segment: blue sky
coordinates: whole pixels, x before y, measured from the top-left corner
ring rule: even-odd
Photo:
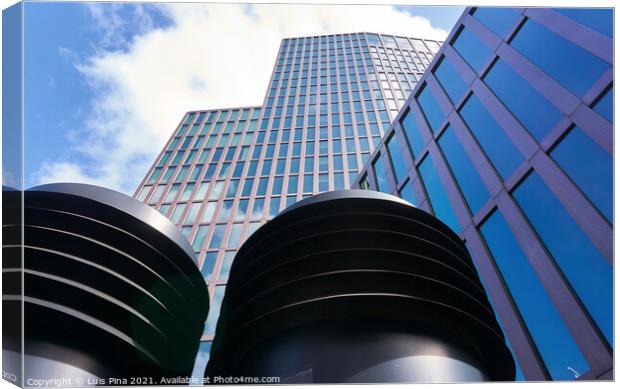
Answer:
[[[346,6],[346,13],[354,18],[341,17],[342,12],[334,6],[258,6],[182,4],[40,3],[25,3],[25,187],[52,181],[78,181],[99,184],[129,193],[133,191],[186,110],[261,104],[280,39],[284,37],[364,30],[434,38],[445,36],[462,12],[463,7],[400,7]]]

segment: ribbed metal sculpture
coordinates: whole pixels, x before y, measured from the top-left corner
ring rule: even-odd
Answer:
[[[240,249],[232,266],[206,376],[279,376],[283,382],[444,382],[514,379],[515,369],[513,360],[467,250],[456,234],[434,217],[393,196],[371,191],[350,190],[325,193],[304,200],[289,208],[255,232]]]
[[[24,362],[24,376],[42,379],[52,377],[74,377],[72,385],[130,383],[159,384],[162,377],[173,377],[190,375],[209,305],[207,286],[196,265],[192,248],[177,228],[162,215],[138,201],[122,194],[95,186],[79,184],[50,184],[24,191],[23,256]],[[18,219],[21,208],[4,208],[5,219],[3,255],[19,259],[20,245],[10,245],[10,241],[19,242],[20,226],[5,221]],[[22,270],[18,259],[11,268],[3,267],[5,284],[19,286]],[[4,289],[4,302],[20,313],[21,290]],[[141,382],[129,382],[137,376]]]

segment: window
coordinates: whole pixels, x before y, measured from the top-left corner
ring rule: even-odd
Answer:
[[[450,227],[455,232],[460,232],[460,226],[456,217],[454,210],[446,192],[440,180],[432,160],[428,154],[420,164],[419,171],[422,181],[427,193],[433,210],[437,218],[438,218]]]
[[[195,223],[198,213],[201,207],[202,203],[198,202],[199,203],[192,203],[192,204],[188,213],[184,224],[191,224]]]
[[[314,171],[314,158],[312,157],[306,157],[305,159],[304,168],[304,172],[306,173],[310,173]]]
[[[170,189],[164,200],[164,202],[171,202],[175,197],[178,192],[181,185],[179,184],[173,184]]]
[[[264,202],[265,200],[263,198],[259,198],[254,201],[252,216],[253,219],[260,219],[262,216],[263,211],[264,207]]]
[[[427,86],[425,86],[417,97],[417,100],[421,107],[424,115],[426,118],[432,131],[436,133],[439,128],[439,125],[444,121],[445,115],[441,109],[437,101]]]
[[[463,94],[467,88],[467,85],[447,58],[443,58],[439,66],[435,69],[434,74],[443,88],[446,92],[453,103],[456,103]]]
[[[239,200],[239,201],[235,215],[235,221],[239,221],[244,220],[247,214],[249,201],[248,199],[241,199],[243,200]]]
[[[217,181],[213,187],[213,188],[209,196],[209,200],[214,200],[218,199],[221,195],[223,191],[224,187],[224,181]]]
[[[158,185],[155,190],[149,201],[149,204],[155,204],[160,201],[161,198],[167,186],[168,185]]]
[[[299,158],[295,158],[291,159],[291,165],[290,163],[289,173],[298,173],[299,171]]]
[[[212,273],[213,272],[216,261],[217,256],[218,252],[207,252],[204,257],[204,260],[201,268],[201,272],[204,278],[208,281],[211,279]],[[203,227],[207,227],[205,226],[200,226]]]
[[[185,187],[179,199],[181,201],[186,201],[190,199],[191,195],[192,192],[195,186],[195,184],[193,183],[188,183]]]
[[[209,187],[209,182],[203,182],[201,183],[200,183],[199,187],[194,197],[194,200],[204,200],[206,193]]]
[[[319,174],[318,180],[319,188],[319,192],[324,192],[329,190],[329,177],[327,173],[323,173],[325,174]]]
[[[186,205],[185,203],[180,203],[179,205],[178,203],[170,218],[171,221],[175,224],[179,224],[180,221]]]
[[[150,177],[149,176],[148,184],[152,184],[156,182],[160,175],[162,171],[162,168],[160,167],[156,167]]]
[[[237,248],[237,247],[240,243],[241,236],[243,225],[242,223],[237,223],[232,225],[232,227],[230,235],[228,239],[228,243],[226,247],[229,248]]]
[[[269,209],[269,217],[271,218],[275,217],[278,213],[279,211],[280,201],[280,197],[270,198]]]
[[[472,32],[468,28],[463,28],[452,45],[453,47],[460,55],[475,71],[479,72],[488,60],[491,54],[491,49],[487,46]]]
[[[414,191],[413,186],[411,181],[407,181],[403,187],[399,192],[399,196],[403,199],[416,206],[418,205],[417,199]]]
[[[609,342],[613,344],[612,340],[613,332],[613,298],[612,269],[585,234],[542,180],[538,174],[534,172],[515,190],[513,195],[519,205],[562,271]]]
[[[593,105],[593,110],[605,118],[608,122],[613,123],[613,88],[611,88]]]
[[[447,127],[439,140],[440,147],[472,213],[474,216],[488,200],[490,198],[490,194],[487,189],[462,145],[451,127]]]
[[[589,370],[589,366],[580,351],[560,315],[556,307],[549,296],[499,211],[495,211],[484,223],[480,228],[482,234],[505,283],[552,378],[556,380],[571,380],[575,378],[574,374],[571,369],[581,374]]]
[[[226,231],[226,225],[224,224],[219,224],[215,226],[215,227],[209,246],[210,249],[217,249],[221,247],[222,242],[224,235]]]
[[[408,167],[405,161],[403,154],[404,151],[402,147],[399,139],[397,134],[393,132],[393,134],[386,144],[394,171],[396,176],[397,182],[402,181],[407,175]]]
[[[367,32],[366,36],[366,40],[367,38],[368,45],[380,46],[381,45],[380,40],[378,35],[374,34],[368,34]]]
[[[505,7],[480,7],[475,10],[473,16],[488,28],[501,38],[505,38],[508,33],[517,21],[520,15],[514,9]]]
[[[217,221],[220,222],[225,222],[230,218],[232,210],[233,202],[233,200],[227,200],[223,202],[218,215]]]
[[[214,336],[217,322],[221,308],[222,301],[224,296],[225,285],[217,285],[210,304],[209,311],[203,332],[203,336]]]
[[[559,121],[564,116],[552,104],[528,83],[515,72],[507,63],[500,59],[492,67],[486,76],[484,77],[484,81],[496,95],[513,114],[540,143],[544,138]]]
[[[541,25],[529,19],[521,28],[511,42],[512,46],[518,51],[543,70],[578,97],[583,96],[611,65],[582,48],[557,35]]]
[[[201,221],[204,223],[209,223],[213,221],[213,219],[216,208],[217,203],[215,202],[208,202],[203,213]]]
[[[224,279],[228,279],[230,271],[236,252],[234,251],[227,251],[224,255],[222,266],[219,274],[218,279],[222,280]]]
[[[329,157],[327,156],[320,156],[319,159],[319,172],[327,172],[329,169]]]
[[[250,222],[248,228],[248,237],[252,235],[261,225],[261,222]]]
[[[413,153],[415,157],[420,157],[423,150],[425,146],[425,142],[416,123],[411,110],[409,110],[403,117],[400,122],[402,127],[406,134],[411,148]]]
[[[342,173],[334,173],[334,190],[336,190],[345,189],[344,184],[344,174]]]
[[[245,180],[241,195],[245,197],[248,196],[250,196],[251,193],[254,180],[249,178]]]
[[[381,154],[379,154],[372,164],[373,170],[375,175],[375,179],[377,184],[377,190],[383,192],[387,193],[391,193],[389,180],[383,159]]]
[[[192,243],[192,247],[197,251],[201,249],[202,249],[208,230],[209,227],[206,225],[202,225],[198,227],[197,231]]]
[[[515,170],[523,161],[523,157],[507,135],[490,114],[484,107],[476,95],[472,94],[468,99],[459,112],[472,133],[502,178],[506,181]]]
[[[554,11],[561,14],[566,17],[575,21],[607,36],[613,39],[613,12],[611,8],[604,9],[602,8],[553,8]]]
[[[312,193],[313,191],[313,175],[304,175],[303,186],[303,192],[306,193]]]
[[[141,190],[137,198],[138,200],[143,201],[144,201],[149,192],[152,187],[153,186],[147,185],[141,189]]]
[[[268,178],[260,178],[256,194],[261,196],[266,194],[267,187],[268,183]]]
[[[613,222],[613,158],[578,127],[574,127],[551,152],[551,156],[604,215],[609,221]]]
[[[283,177],[275,177],[273,182],[272,191],[271,193],[274,194],[281,194],[282,192],[283,181]]]
[[[297,193],[298,181],[298,176],[294,175],[295,176],[289,176],[288,181],[288,188],[287,193],[289,194],[293,194]]]

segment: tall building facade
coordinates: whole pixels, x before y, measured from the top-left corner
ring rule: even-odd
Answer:
[[[613,379],[613,13],[612,9],[468,8],[457,22],[447,40],[408,99],[353,186],[398,195],[447,223],[467,244],[519,366],[519,378],[530,380]]]
[[[192,112],[186,114],[133,196],[158,210],[173,221],[192,243],[202,272],[209,285],[211,305],[194,371],[195,377],[202,377],[208,357],[231,264],[238,248],[255,230],[286,207],[305,197],[325,191],[350,188],[361,168],[381,139],[443,42],[369,33],[347,34],[283,39],[262,106]]]

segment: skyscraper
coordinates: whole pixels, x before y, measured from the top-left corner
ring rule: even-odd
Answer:
[[[613,369],[613,9],[552,9],[468,8],[458,21],[444,44],[353,186],[399,195],[444,221],[465,241],[481,276],[521,371],[521,377],[529,380],[612,379]]]
[[[237,249],[252,232],[287,206],[310,195],[337,189],[350,188],[361,168],[433,58],[443,42],[366,33],[348,34],[284,39],[281,45],[263,106],[191,112],[186,114],[135,193],[136,197],[152,206],[171,219],[193,243],[203,275],[208,282],[212,300],[194,373],[202,378],[231,264]]]

